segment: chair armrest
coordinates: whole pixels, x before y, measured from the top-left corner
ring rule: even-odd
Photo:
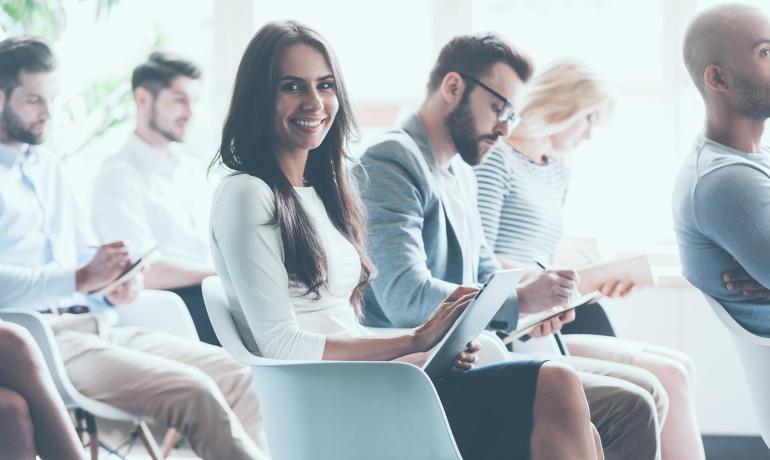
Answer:
[[[562,354],[552,334],[545,337],[533,338],[525,342],[519,340],[515,340],[512,342],[513,346],[513,353],[548,353],[556,355],[560,355]]]
[[[198,336],[194,324],[184,301],[176,294],[168,291],[148,290],[142,290],[135,302],[127,305],[121,305],[114,307],[119,317],[118,326],[130,326],[152,328],[183,338],[198,341]]]
[[[510,360],[510,353],[500,338],[491,331],[484,331],[477,339],[481,346],[481,350],[478,354],[478,361],[477,366],[483,366],[508,361]]]

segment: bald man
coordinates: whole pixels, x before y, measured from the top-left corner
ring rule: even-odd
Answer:
[[[746,329],[759,335],[770,336],[770,275],[770,151],[760,145],[766,119],[770,117],[770,19],[762,10],[742,5],[728,5],[705,11],[692,22],[685,37],[684,56],[686,66],[705,103],[706,119],[704,132],[697,137],[692,151],[682,166],[675,186],[673,200],[674,225],[680,249],[684,275],[694,286],[720,301],[727,311]]]

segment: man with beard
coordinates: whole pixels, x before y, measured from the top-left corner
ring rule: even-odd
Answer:
[[[770,18],[757,8],[741,5],[725,5],[706,11],[692,22],[685,37],[684,60],[691,77],[705,102],[706,116],[704,132],[697,137],[692,151],[683,164],[676,182],[673,197],[674,225],[678,240],[684,276],[696,287],[719,301],[738,323],[753,333],[770,336],[770,265],[770,150],[760,145],[765,123],[770,116]]]
[[[500,136],[505,136],[516,119],[514,102],[531,74],[531,62],[495,34],[456,37],[443,48],[429,78],[428,95],[416,114],[411,115],[402,126],[388,133],[364,152],[357,174],[369,220],[369,252],[379,274],[369,282],[365,296],[363,321],[370,327],[413,327],[426,319],[435,306],[458,286],[483,284],[494,271],[502,269],[485,241],[476,202],[477,186],[471,165],[478,164]],[[606,459],[659,459],[659,419],[666,416],[667,397],[659,381],[649,372],[621,364],[581,358],[571,358],[568,363],[577,368],[590,405],[592,420],[602,436]],[[490,327],[507,330],[515,328],[519,315],[537,312],[569,301],[577,278],[572,270],[547,270],[532,274],[518,286],[512,286],[509,299],[496,315]],[[560,329],[561,323],[574,319],[574,313],[538,331],[542,335]]]
[[[205,177],[205,168],[188,153],[177,147],[184,140],[192,113],[200,71],[193,63],[162,52],[155,52],[132,72],[133,95],[137,110],[136,128],[120,151],[105,162],[97,178],[92,199],[92,221],[98,237],[103,241],[123,240],[135,257],[157,246],[160,256],[145,273],[145,284],[147,288],[169,290],[181,296],[190,312],[201,340],[207,343],[219,345],[205,309],[201,289],[202,279],[214,274],[208,242],[209,187]]]
[[[140,294],[141,280],[136,278],[119,286],[104,297],[90,294],[118,276],[132,262],[122,242],[107,243],[94,251],[89,246],[93,241],[86,217],[78,206],[57,158],[41,148],[51,118],[50,105],[55,94],[54,57],[49,47],[37,39],[17,37],[0,41],[0,225],[1,308],[38,308],[52,329],[67,373],[74,386],[85,395],[133,414],[152,419],[162,426],[173,427],[185,435],[194,451],[203,458],[268,459],[256,444],[263,441],[258,404],[249,367],[238,364],[221,348],[150,329],[116,326],[111,304],[131,304]],[[142,295],[162,309],[173,294],[143,291]]]

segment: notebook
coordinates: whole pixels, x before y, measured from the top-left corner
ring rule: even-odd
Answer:
[[[153,247],[139,258],[114,279],[105,285],[99,288],[89,292],[89,294],[96,295],[104,295],[109,293],[117,287],[135,276],[152,261],[154,255],[158,247]]]

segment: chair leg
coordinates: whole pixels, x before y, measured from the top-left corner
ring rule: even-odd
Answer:
[[[76,432],[81,444],[85,445],[86,439],[85,414],[83,410],[78,408],[74,410],[75,418],[75,426]]]
[[[152,460],[163,460],[164,458],[154,438],[147,425],[144,421],[138,421],[137,426],[143,443],[145,448],[150,456]]]
[[[84,412],[84,416],[86,425],[86,431],[88,435],[89,444],[90,448],[91,460],[98,460],[99,448],[99,442],[95,417],[91,414],[87,412]]]
[[[178,441],[180,440],[181,436],[178,431],[174,428],[169,428],[166,433],[163,441],[161,447],[161,454],[164,459],[168,457],[171,451],[175,446]]]

